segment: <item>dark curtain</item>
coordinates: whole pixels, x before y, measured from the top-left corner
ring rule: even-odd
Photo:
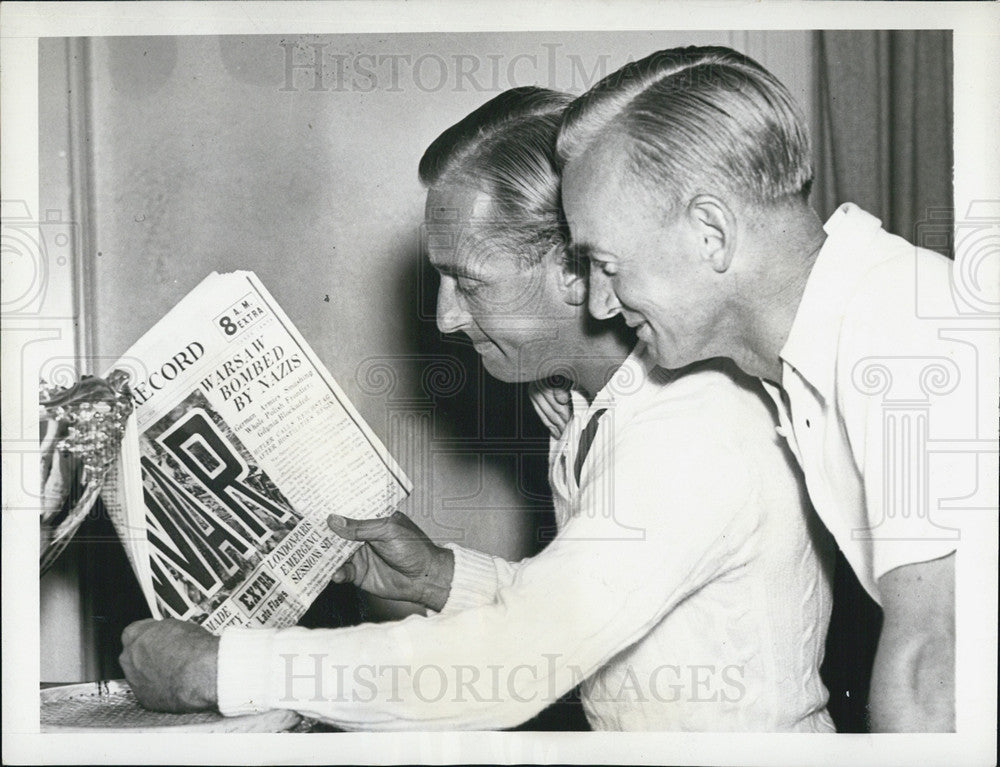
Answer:
[[[947,253],[948,244],[940,238],[921,237],[921,231],[950,231],[953,220],[952,79],[952,33],[948,30],[914,30],[882,31],[852,30],[815,32],[814,48],[816,53],[816,102],[815,106],[816,180],[812,202],[824,221],[842,202],[854,202],[882,220],[884,228],[915,243]]]

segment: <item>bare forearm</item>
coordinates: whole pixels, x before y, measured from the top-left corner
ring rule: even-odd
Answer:
[[[955,638],[954,589],[955,555],[951,554],[937,560],[902,566],[888,572],[879,579],[884,620],[873,670],[870,699],[871,727],[874,732],[947,732],[955,730]]]
[[[894,637],[883,633],[873,670],[870,699],[871,728],[873,732],[953,732],[955,728],[954,695],[954,641],[948,636]]]

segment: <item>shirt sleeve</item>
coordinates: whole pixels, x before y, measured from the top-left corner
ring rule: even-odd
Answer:
[[[448,614],[492,603],[496,598],[500,589],[510,585],[521,563],[512,563],[502,558],[451,543],[443,544],[454,553],[454,572],[448,598],[439,614]]]
[[[618,438],[591,448],[604,452],[582,488],[578,510],[544,552],[518,566],[491,603],[437,616],[411,616],[399,622],[329,630],[227,630],[220,641],[217,694],[221,713],[234,715],[274,708],[288,708],[351,730],[491,729],[513,726],[530,718],[644,635],[683,599],[734,565],[732,555],[758,523],[754,477],[761,469],[747,466],[746,446],[733,439],[732,419],[721,415],[715,423],[704,417],[708,400],[675,410],[669,404],[613,431]]]
[[[977,486],[975,457],[970,450],[937,449],[938,445],[957,444],[977,435],[975,377],[962,374],[976,368],[973,346],[950,336],[941,317],[951,316],[948,263],[936,254],[918,253],[918,258],[895,259],[875,269],[847,308],[838,347],[837,405],[862,482],[866,529],[851,533],[871,541],[874,580],[898,566],[934,560],[957,549],[958,531],[948,525],[948,507],[970,496]],[[918,304],[913,283],[914,270],[921,272],[922,282]]]

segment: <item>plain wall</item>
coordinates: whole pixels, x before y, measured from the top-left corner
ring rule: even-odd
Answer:
[[[631,59],[674,45],[720,43],[747,51],[787,83],[809,116],[812,56],[809,32],[503,34],[101,38],[78,42],[42,40],[42,104],[52,118],[42,124],[42,152],[80,163],[86,171],[70,182],[88,202],[79,258],[87,266],[92,369],[102,371],[211,271],[250,269],[257,273],[416,484],[406,508],[429,533],[517,560],[538,550],[537,524],[547,506],[543,473],[546,441],[518,387],[487,381],[467,344],[440,336],[433,324],[435,280],[419,259],[424,194],[415,171],[425,147],[444,129],[503,89],[531,83],[578,92]],[[82,107],[71,107],[56,63],[69,47],[80,58],[77,84],[87,92]],[[63,682],[72,672],[51,643],[43,649],[43,666]],[[64,196],[57,170],[42,199]],[[369,618],[394,614],[383,606],[370,607]],[[83,127],[83,137],[71,142],[67,126]]]

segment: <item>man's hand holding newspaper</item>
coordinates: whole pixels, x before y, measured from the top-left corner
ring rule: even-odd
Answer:
[[[348,519],[337,515],[330,515],[328,523],[333,532],[344,539],[366,543],[332,576],[335,583],[351,582],[356,586],[379,597],[416,603],[439,612],[447,601],[454,571],[454,555],[451,550],[435,545],[420,528],[400,511],[388,517],[363,520]]]
[[[335,583],[350,582],[376,596],[420,604],[434,610],[440,611],[447,600],[454,571],[454,555],[450,550],[434,544],[419,527],[400,511],[389,517],[366,520],[349,519],[333,514],[327,520],[333,532],[348,540],[365,543],[332,577]],[[137,621],[126,628],[122,636],[123,649],[120,662],[135,695],[143,706],[153,710],[182,713],[213,708],[217,705],[217,657],[220,639],[194,623],[170,619]]]

